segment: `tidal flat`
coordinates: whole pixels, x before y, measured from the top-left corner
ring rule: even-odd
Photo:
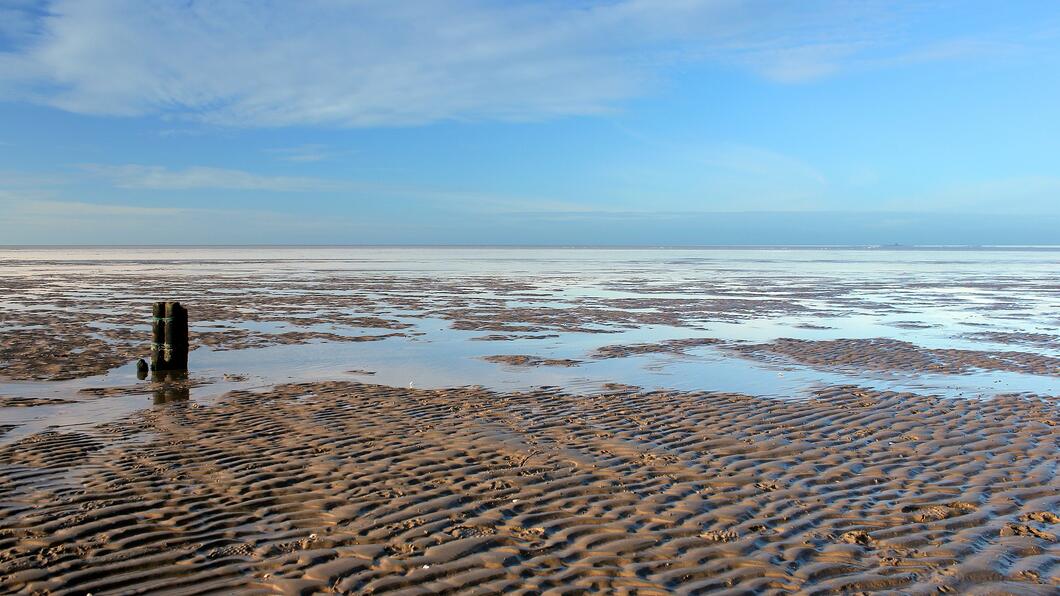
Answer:
[[[0,248],[0,591],[16,593],[202,592],[299,593],[557,593],[586,590],[633,593],[941,592],[1054,594],[1060,587],[1060,482],[1057,478],[1060,396],[1060,249],[1020,249],[598,249],[347,247]],[[177,299],[190,310],[192,351],[188,376],[137,378],[135,360],[149,354],[151,302]]]

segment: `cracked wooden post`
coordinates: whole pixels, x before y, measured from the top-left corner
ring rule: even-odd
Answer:
[[[179,302],[155,302],[153,306],[151,360],[151,369],[157,371],[186,370],[188,366],[188,323],[187,310],[182,307]]]

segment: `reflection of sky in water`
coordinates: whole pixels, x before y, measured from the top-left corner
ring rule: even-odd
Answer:
[[[340,379],[425,388],[476,384],[506,390],[553,384],[577,391],[596,391],[607,381],[653,388],[730,391],[784,398],[803,397],[818,386],[842,384],[961,397],[981,397],[1006,392],[1060,393],[1058,378],[995,371],[961,375],[822,371],[803,366],[770,364],[743,359],[713,345],[694,348],[684,355],[654,354],[590,361],[587,355],[600,346],[708,336],[731,341],[766,342],[781,337],[815,339],[887,337],[931,348],[1028,351],[1060,356],[1059,349],[996,342],[961,335],[979,331],[1017,331],[1060,335],[1060,251],[638,250],[316,248],[0,250],[0,276],[71,275],[71,281],[0,304],[5,309],[47,308],[52,296],[142,300],[127,293],[76,292],[78,275],[139,276],[162,270],[173,276],[224,275],[233,282],[247,281],[267,295],[354,295],[352,289],[326,288],[328,277],[371,279],[381,275],[423,277],[469,283],[467,293],[448,291],[425,295],[429,308],[450,299],[492,309],[498,306],[540,308],[607,307],[607,299],[795,301],[809,310],[736,319],[710,316],[687,327],[648,325],[619,330],[616,326],[585,325],[618,333],[559,333],[557,337],[508,341],[472,341],[495,331],[454,331],[449,320],[415,317],[416,311],[388,305],[381,310],[414,325],[409,337],[370,342],[327,342],[220,351],[202,348],[192,353],[192,379],[206,383],[191,390],[192,400],[209,402],[232,388],[257,389],[278,383]],[[77,390],[86,387],[145,387],[131,364],[97,377],[72,381],[0,384],[0,396],[76,398],[78,403],[28,408],[0,408],[0,423],[22,424],[0,439],[7,442],[48,427],[111,420],[152,403],[151,393],[103,398],[78,396]],[[265,333],[323,332],[346,336],[389,334],[392,330],[313,322],[285,321],[197,321],[195,330],[244,329]],[[579,367],[516,367],[484,362],[482,355],[519,354],[584,360]],[[478,288],[492,278],[519,281],[530,288]],[[847,296],[821,296],[811,290],[831,284],[846,285]],[[99,330],[127,328],[146,333],[148,325],[92,324]],[[377,314],[332,306],[324,312],[352,315]],[[409,296],[409,288],[355,294]],[[129,309],[92,307],[87,312],[119,315]],[[234,295],[249,290],[218,287],[209,294]],[[225,380],[224,374],[246,375],[246,380]],[[808,288],[810,292],[788,295],[789,288]],[[190,259],[172,262],[144,262],[175,257]],[[26,305],[36,295],[42,304]],[[1015,301],[1016,309],[997,307]],[[643,312],[646,304],[627,308]]]

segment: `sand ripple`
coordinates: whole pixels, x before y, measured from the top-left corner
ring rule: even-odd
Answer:
[[[611,393],[582,397],[549,390],[503,395],[476,389],[424,391],[345,383],[287,385],[265,394],[235,392],[213,408],[184,402],[156,408],[92,432],[47,432],[0,449],[0,591],[80,593],[161,590],[189,593],[216,592],[559,592],[602,590],[624,593],[807,592],[871,591],[1054,594],[1060,585],[1059,549],[1056,398],[1000,397],[987,401],[951,401],[842,387],[828,388],[809,401],[785,402],[721,393]]]

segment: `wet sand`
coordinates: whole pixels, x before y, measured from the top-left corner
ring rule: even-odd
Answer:
[[[1023,351],[984,351],[953,349],[926,349],[904,341],[882,338],[815,341],[782,338],[769,344],[735,346],[734,350],[751,357],[784,356],[796,362],[817,366],[832,367],[845,367],[855,370],[903,371],[916,373],[938,371],[953,374],[960,374],[974,369],[1023,372],[1041,375],[1060,376],[1060,358]]]
[[[785,402],[732,394],[615,391],[586,396],[546,390],[501,395],[480,389],[418,390],[335,382],[282,386],[262,393],[234,392],[212,407],[183,402],[143,411],[92,433],[57,430],[24,439],[0,449],[0,592],[104,593],[131,590],[388,593],[405,592],[531,593],[594,590],[628,593],[860,592],[1053,594],[1060,586],[1058,507],[1056,398],[1002,396],[986,401],[957,401],[839,387],[823,389],[812,399]]]
[[[927,271],[911,277],[905,262],[842,274],[844,259],[828,254],[794,268],[753,251],[741,265],[670,256],[652,261],[639,251],[620,264],[568,264],[543,274],[522,262],[502,261],[493,272],[422,271],[424,261],[409,262],[410,273],[364,270],[362,261],[173,261],[140,263],[137,275],[102,260],[87,267],[55,260],[0,275],[0,593],[551,593],[769,593],[1054,594],[1060,592],[1060,429],[1060,272],[1053,263],[957,273],[953,255],[929,261]],[[192,308],[192,373],[138,379],[121,371],[149,350],[148,305],[156,295],[185,300]],[[771,391],[723,391],[726,371],[763,378]],[[974,399],[954,399],[938,388],[963,384]],[[652,389],[681,382],[697,390]]]
[[[724,343],[714,338],[687,338],[662,341],[658,342],[623,345],[610,345],[599,348],[593,352],[593,356],[600,359],[626,357],[632,355],[661,353],[668,354],[685,354],[687,349],[708,345],[715,345]]]
[[[512,366],[550,366],[573,367],[578,366],[581,362],[571,359],[553,359],[530,355],[492,355],[481,358],[485,361]]]

